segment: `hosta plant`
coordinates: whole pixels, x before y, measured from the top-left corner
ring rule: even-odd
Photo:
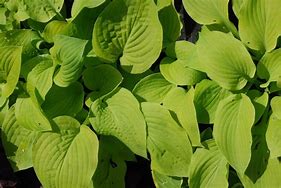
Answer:
[[[281,0],[194,0],[182,0],[185,11],[196,22],[202,26],[195,43],[179,39],[183,25],[182,18],[176,9],[173,0],[75,0],[69,11],[63,0],[0,0],[0,117],[1,139],[8,159],[14,171],[34,168],[37,176],[44,188],[77,188],[81,187],[108,188],[124,188],[127,162],[136,162],[141,157],[149,162],[154,183],[157,188],[240,187],[281,187],[281,165],[279,161],[281,156],[281,54],[279,38],[281,34]],[[229,18],[230,12],[234,12],[237,22],[233,23]]]

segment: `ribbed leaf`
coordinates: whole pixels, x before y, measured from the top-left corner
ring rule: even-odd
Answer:
[[[52,129],[49,121],[45,116],[43,112],[38,103],[37,103],[30,98],[18,98],[15,105],[15,113],[17,121],[21,126],[29,130],[34,131],[47,131]]]
[[[174,43],[172,43],[167,47],[166,52],[166,53],[168,57],[164,58],[161,62],[160,67],[161,74],[170,82],[177,85],[193,85],[199,82],[203,79],[205,78],[205,74],[201,72],[194,69],[194,67],[198,67],[199,62],[197,57],[195,45],[189,42],[183,41],[178,41]]]
[[[164,175],[173,176],[183,177],[187,177],[188,175],[189,166],[192,154],[192,148],[189,140],[187,135],[182,127],[174,120],[172,116],[166,108],[158,104],[146,102],[141,104],[147,125],[148,136],[147,145],[151,158],[151,169],[156,171]],[[171,138],[173,139],[166,139]]]
[[[97,166],[98,158],[98,140],[94,132],[84,125],[80,126],[78,121],[68,116],[60,116],[62,117],[55,118],[54,121],[59,130],[56,132],[45,132],[40,135],[33,149],[33,160],[35,172],[43,186],[47,188],[67,188],[90,187],[92,177]]]
[[[9,47],[0,47],[0,89],[1,97],[6,98],[8,98],[13,92],[17,84],[19,78],[21,65],[21,59],[22,47],[19,47],[11,46]]]
[[[202,144],[205,145],[205,148],[198,148],[192,157],[190,166],[189,187],[192,188],[204,187],[213,188],[219,187],[220,188],[227,188],[228,186],[228,165],[227,161],[220,151],[218,147],[216,145],[214,140],[208,140]]]
[[[146,127],[144,118],[140,110],[140,106],[136,98],[132,94],[131,92],[123,88],[119,88],[113,93],[105,98],[98,99],[92,104],[91,109],[92,114],[89,119],[92,125],[96,132],[102,135],[109,135],[114,136],[124,143],[132,151],[137,154],[141,156],[146,157]]]
[[[246,0],[232,0],[232,8],[237,18],[239,18],[241,7],[242,9],[243,4],[245,1]]]
[[[230,31],[234,33],[232,34],[238,35],[235,26],[229,21],[228,16],[228,6],[229,0],[183,0],[183,4],[185,9],[190,16],[198,23],[207,25],[214,24],[219,24],[226,28]]]
[[[176,87],[176,85],[172,84],[165,80],[163,76],[159,73],[154,73],[140,80],[135,86],[133,90],[133,94],[140,98],[140,100],[145,100],[143,101],[151,102],[162,103],[165,97],[172,89]]]
[[[123,79],[123,78],[119,71],[113,67],[109,65],[103,64],[91,67],[87,67],[87,68],[83,73],[83,80],[86,87],[92,91],[89,96],[90,100],[90,104],[97,99],[109,93],[118,87],[121,83]]]
[[[141,73],[146,71],[157,59],[162,49],[162,28],[158,16],[157,8],[153,1],[153,0],[115,0],[111,2],[99,16],[95,24],[93,35],[93,44],[94,50],[97,56],[105,60],[105,61],[114,63],[120,58],[120,62],[122,67],[129,72],[134,73]]]
[[[46,96],[46,99],[42,105],[43,110],[49,118],[53,118],[59,116],[65,115],[72,116],[74,117],[76,114],[82,110],[84,99],[84,94],[83,87],[79,82],[75,82],[73,83],[67,87],[61,87],[54,85],[52,87]]]
[[[38,58],[36,58],[32,59],[38,63],[28,74],[27,79],[27,90],[30,96],[36,101],[37,99],[42,103],[45,99],[45,97],[48,92],[52,86],[53,82],[53,76],[55,69],[55,67],[52,60],[49,56],[45,56],[45,57],[38,56]]]
[[[239,22],[239,33],[242,40],[249,48],[263,52],[267,51],[268,52],[272,50],[276,47],[278,37],[281,35],[281,26],[279,23],[281,16],[280,8],[281,6],[281,1],[277,0],[246,0],[240,11]]]
[[[167,176],[159,173],[160,172],[158,172],[154,170],[155,171],[152,171],[153,180],[156,187],[157,188],[179,188],[183,187],[181,186],[183,182],[182,178],[176,177]]]
[[[199,55],[200,60],[203,65],[205,71],[211,79],[218,83],[223,88],[231,90],[239,90],[243,88],[247,83],[250,79],[254,77],[256,68],[252,60],[250,55],[247,50],[242,43],[231,35],[216,31],[210,31],[205,28],[200,34],[199,40],[197,44]]]
[[[224,155],[231,166],[238,172],[242,174],[244,173],[250,161],[251,155],[251,150],[252,140],[251,129],[253,125],[255,118],[255,110],[253,105],[250,100],[246,95],[242,94],[232,95],[224,99],[219,103],[215,117],[214,127],[213,131],[213,135],[218,146],[218,147]]]
[[[32,167],[32,146],[38,135],[38,133],[24,128],[23,126],[19,125],[16,119],[14,106],[12,106],[7,113],[4,120],[1,130],[1,137],[4,149],[7,157],[14,171],[17,171],[26,169]]]
[[[196,112],[193,100],[194,100],[194,90],[192,87],[187,93],[184,89],[180,88],[175,88],[168,93],[163,102],[163,105],[169,109],[175,112],[179,121],[182,126],[186,131],[191,141],[192,146],[196,147],[197,146],[201,146],[200,135],[198,124],[196,116]]]
[[[87,41],[76,38],[60,35],[58,35],[54,37],[54,47],[50,50],[51,54],[54,59],[55,62],[60,65],[60,69],[58,71],[55,76],[54,81],[58,86],[62,87],[66,87],[77,80],[80,76],[82,69],[81,71],[83,64],[83,55],[85,47],[87,43]]]
[[[19,9],[23,12],[21,13],[17,13],[16,16],[18,20],[22,21],[28,18],[29,17],[34,20],[36,21],[43,22],[47,22],[55,16],[60,14],[59,13],[62,8],[64,1],[62,0],[35,0],[37,1],[31,0],[20,0],[22,1],[17,1],[18,10]]]
[[[264,79],[267,81],[267,82],[261,85],[261,87],[268,87],[268,86],[270,83],[275,81],[280,82],[281,71],[281,67],[280,63],[281,59],[281,49],[277,49],[269,53],[266,53],[262,58],[258,64],[257,69],[257,74],[259,78]]]
[[[215,117],[215,115],[219,102],[231,94],[232,93],[227,90],[222,88],[217,84],[213,81],[205,79],[203,81],[196,85],[195,89],[194,98],[194,102],[196,110],[197,118],[199,123],[209,124],[213,124]]]

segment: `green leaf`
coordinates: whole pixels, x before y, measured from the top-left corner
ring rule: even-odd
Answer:
[[[121,86],[128,89],[128,90],[132,91],[135,86],[139,81],[147,76],[149,76],[149,75],[154,73],[154,72],[150,70],[150,69],[140,74],[133,74],[129,73],[124,70],[120,69],[120,71],[123,77],[123,82],[122,80]]]
[[[18,123],[15,116],[15,110],[14,106],[12,106],[7,113],[2,126],[1,130],[1,137],[3,145],[7,158],[9,161],[14,171],[17,171],[27,169],[31,167],[32,167],[32,146],[38,135],[38,133],[37,132],[26,129],[22,126],[18,124]]]
[[[214,123],[215,115],[219,102],[225,98],[231,95],[231,94],[232,93],[227,90],[220,87],[216,82],[209,80],[206,79],[197,84],[195,88],[194,98],[194,102],[196,110],[197,118],[199,123],[209,124],[213,124]]]
[[[15,107],[15,113],[17,121],[20,125],[26,129],[33,131],[44,131],[53,130],[49,121],[45,116],[43,112],[38,103],[37,103],[30,98],[17,98],[16,104]]]
[[[4,7],[0,7],[0,25],[6,25],[6,15],[5,15],[7,11],[8,10]]]
[[[48,92],[52,86],[53,82],[53,75],[55,70],[55,66],[53,66],[53,62],[50,56],[46,56],[42,57],[43,56],[39,56],[33,59],[35,60],[37,64],[28,74],[27,79],[27,90],[32,99],[36,101],[36,100],[40,101],[41,104],[45,99],[45,97]]]
[[[192,157],[191,161],[190,168],[189,184],[190,188],[204,187],[208,187],[213,188],[211,187],[227,188],[228,186],[228,165],[227,161],[220,151],[216,144],[214,140],[212,139],[213,140],[208,140],[204,142],[205,148],[198,148]]]
[[[272,82],[277,81],[279,82],[281,75],[281,67],[279,62],[281,61],[281,49],[276,49],[278,50],[272,50],[274,51],[265,54],[259,62],[257,66],[257,74],[259,78],[264,79],[267,81],[267,82],[261,85],[261,87],[268,87],[268,85]]]
[[[281,13],[279,7],[281,7],[281,1],[277,0],[267,1],[269,0],[248,0],[244,2],[244,3],[240,11],[239,16],[239,33],[242,41],[250,48],[258,51],[263,52],[267,51],[268,52],[272,50],[276,47],[278,37],[281,35],[281,25],[278,24],[281,18]]]
[[[180,188],[183,186],[181,186],[183,182],[182,178],[176,177],[167,176],[160,173],[154,170],[155,171],[152,171],[153,180],[156,187],[157,188]]]
[[[51,54],[54,60],[60,67],[54,78],[54,82],[59,86],[62,87],[66,87],[77,80],[79,78],[82,71],[83,63],[83,55],[85,47],[87,43],[87,41],[76,38],[60,35],[58,35],[54,37],[54,46],[50,51]]]
[[[242,7],[244,2],[246,1],[244,0],[232,0],[232,8],[237,18],[239,18],[240,14],[240,11]]]
[[[159,73],[154,73],[140,80],[135,86],[133,90],[133,94],[137,96],[140,100],[150,102],[162,103],[165,97],[172,89],[176,87],[176,85],[172,84],[165,80],[163,76]]]
[[[281,134],[281,121],[279,115],[279,110],[275,115],[276,109],[270,117],[268,123],[268,128],[266,132],[266,139],[270,153],[270,157],[273,158],[280,157],[281,155],[281,151],[280,146],[281,148],[281,142],[279,138],[279,137]],[[277,104],[274,101],[273,104],[271,102],[272,107]]]
[[[80,12],[83,8],[93,8],[97,7],[106,1],[107,0],[94,0],[96,1],[88,0],[74,0],[74,2],[71,9],[71,13],[72,17],[76,17]]]
[[[54,121],[59,130],[56,132],[44,132],[39,137],[33,148],[33,160],[35,172],[43,186],[47,188],[66,188],[89,187],[97,165],[98,159],[98,140],[94,132],[84,125],[80,126],[79,121],[67,116],[60,116],[62,117],[55,118]]]
[[[268,105],[269,97],[268,93],[264,92],[264,93],[259,92],[261,91],[255,90],[251,90],[247,92],[247,94],[251,100],[255,108],[255,123],[257,123],[264,113],[267,106]]]
[[[181,33],[182,25],[179,14],[177,12],[172,2],[171,2],[159,10],[158,14],[163,30],[163,47],[165,47],[171,43],[176,41],[179,37]]]
[[[248,188],[257,188],[274,187],[278,187],[280,186],[281,170],[281,166],[279,160],[275,158],[276,159],[269,159],[268,164],[265,171],[261,177],[254,183],[245,175],[239,175],[240,179],[245,187]]]
[[[95,66],[89,67],[83,72],[83,80],[86,87],[92,91],[90,94],[90,101],[92,102],[101,97],[109,93],[118,87],[121,83],[123,79],[123,78],[120,72],[112,66],[104,64],[103,64]]]
[[[34,20],[36,21],[43,22],[47,22],[53,18],[54,16],[59,15],[59,13],[63,6],[64,1],[62,0],[36,0],[38,1],[30,0],[21,0],[23,1],[18,1],[17,6],[18,4],[18,9],[22,9],[20,10],[24,13],[19,14],[19,12],[16,17],[18,17],[19,20],[22,21],[26,19],[29,17]]]
[[[180,88],[175,88],[170,92],[168,93],[163,102],[163,105],[169,109],[175,112],[179,121],[182,126],[186,131],[192,144],[192,146],[196,147],[197,146],[201,146],[200,135],[198,124],[196,116],[196,112],[194,104],[194,90],[192,87],[187,93],[184,89]]]
[[[221,151],[224,155],[231,166],[239,173],[243,174],[245,171],[250,161],[251,155],[251,150],[252,140],[251,129],[254,123],[255,117],[255,110],[253,105],[250,100],[246,95],[242,94],[232,95],[224,99],[219,103],[215,117],[215,119],[213,131],[213,135],[218,146]]]
[[[76,114],[82,110],[84,99],[84,94],[83,87],[79,82],[75,82],[73,83],[67,87],[60,87],[54,84],[46,96],[46,98],[43,104],[42,103],[42,108],[43,110],[49,118],[53,118],[59,116],[65,115],[72,116],[74,117]]]
[[[97,56],[108,62],[114,63],[120,58],[121,66],[130,73],[140,73],[144,72],[151,67],[151,66],[157,59],[160,54],[162,47],[162,28],[158,16],[157,8],[152,0],[137,0],[133,1],[129,0],[114,0],[109,4],[99,16],[95,24],[93,35],[93,47]]]
[[[235,35],[238,36],[238,32],[233,23],[230,22],[228,18],[228,6],[229,0],[195,0],[197,1],[191,0],[183,0],[183,4],[185,9],[190,16],[198,23],[206,25],[217,24],[219,24],[225,27]]]
[[[109,135],[114,136],[124,143],[130,150],[139,155],[146,158],[146,127],[144,118],[140,110],[140,106],[136,98],[132,94],[131,92],[123,88],[119,88],[113,93],[105,98],[99,98],[92,104],[91,109],[91,114],[89,119],[93,127],[98,134],[105,135]]]
[[[247,50],[242,43],[231,35],[220,32],[214,31],[209,31],[205,28],[200,34],[199,40],[197,44],[200,60],[204,67],[204,69],[208,76],[222,87],[226,89],[233,90],[239,90],[243,88],[247,83],[250,80],[254,77],[256,69],[251,57]]]
[[[6,98],[8,98],[13,92],[17,84],[19,77],[21,65],[21,59],[22,47],[10,46],[8,47],[0,47],[0,91],[1,97]]]
[[[42,36],[46,41],[50,43],[54,42],[54,38],[56,35],[60,35],[73,36],[76,34],[77,30],[75,27],[75,25],[69,22],[56,20],[52,20],[54,21],[49,22],[44,29],[43,33],[42,31]]]
[[[164,107],[158,104],[154,103],[145,102],[141,104],[147,125],[148,136],[147,141],[147,145],[151,158],[151,169],[156,171],[164,175],[170,176],[187,177],[188,175],[189,166],[192,154],[192,148],[189,140],[187,135],[184,130],[173,118],[169,111]],[[166,139],[168,138],[174,138],[172,139]]]
[[[270,102],[271,107],[272,111],[276,118],[280,119],[281,121],[281,96],[276,96],[272,98]]]
[[[125,160],[129,160],[134,158],[134,156],[127,147],[126,149],[118,140],[113,137],[102,136],[99,142],[100,145],[99,150],[99,162],[97,168],[93,177],[93,180],[94,188],[107,188],[112,187],[125,188],[125,177],[127,168],[126,165]]]
[[[22,46],[22,57],[23,61],[24,61],[36,56],[38,54],[38,50],[36,48],[35,43],[41,40],[37,32],[27,29],[15,29],[15,30],[3,32],[0,33],[0,46]]]

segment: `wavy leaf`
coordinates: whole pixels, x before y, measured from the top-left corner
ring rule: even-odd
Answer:
[[[40,181],[44,187],[61,188],[66,188],[89,187],[91,183],[91,179],[97,166],[98,158],[98,140],[94,132],[84,125],[80,126],[79,121],[67,116],[63,116],[53,119],[58,129],[58,132],[44,132],[39,137],[33,148],[33,162],[35,171]]]
[[[226,89],[233,90],[239,90],[243,88],[247,83],[250,80],[254,77],[256,69],[251,57],[247,50],[242,43],[231,35],[216,31],[210,31],[205,28],[200,34],[199,40],[197,44],[199,56],[201,63],[203,64],[204,70],[210,78],[216,82],[222,87]]]
[[[239,33],[242,41],[250,48],[254,50],[260,51],[262,53],[266,51],[269,52],[273,50],[276,46],[278,37],[281,35],[281,25],[278,24],[281,17],[281,13],[279,7],[281,7],[281,2],[278,0],[248,0],[244,2],[244,3],[240,11],[239,22]]]
[[[156,171],[164,175],[170,176],[187,177],[191,158],[192,154],[192,148],[189,140],[187,135],[184,130],[173,118],[169,111],[164,107],[158,104],[154,103],[145,102],[141,104],[143,113],[147,124],[147,129],[148,133],[147,142],[148,151],[149,151],[151,159],[151,169]],[[168,138],[174,138],[172,139],[166,139]]]
[[[105,98],[99,98],[92,104],[91,109],[91,114],[89,119],[93,127],[98,134],[105,135],[109,135],[114,136],[124,143],[129,149],[135,153],[143,157],[146,157],[146,127],[144,118],[140,110],[140,106],[136,98],[132,94],[131,92],[123,88],[119,88],[113,93]]]
[[[96,55],[104,60],[108,62],[115,63],[120,57],[120,62],[122,67],[129,72],[134,73],[140,73],[144,72],[151,67],[151,66],[156,60],[160,54],[162,47],[162,28],[158,16],[157,8],[152,0],[137,0],[133,1],[129,0],[114,0],[109,4],[99,16],[95,24],[93,35],[93,47]]]
[[[76,38],[60,35],[58,35],[54,37],[54,46],[50,51],[51,54],[54,60],[60,67],[54,78],[54,82],[59,86],[62,87],[66,87],[77,80],[79,78],[82,71],[83,63],[83,55],[87,42],[86,40],[83,40]]]
[[[228,186],[228,165],[227,161],[220,151],[216,144],[214,140],[208,140],[202,144],[205,145],[205,148],[198,148],[192,157],[190,167],[189,185],[191,188],[204,187],[214,187],[227,188]]]
[[[245,171],[250,161],[251,155],[251,150],[252,140],[251,129],[254,123],[255,117],[255,110],[253,105],[250,100],[246,95],[242,94],[232,95],[222,100],[218,105],[214,123],[213,135],[218,146],[218,147],[226,158],[230,165],[239,173],[243,174]]]

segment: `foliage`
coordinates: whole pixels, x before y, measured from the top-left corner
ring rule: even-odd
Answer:
[[[172,0],[75,0],[71,10],[71,17],[67,18],[63,0],[1,0],[0,5],[0,109],[1,137],[7,157],[14,171],[18,171],[33,167],[44,188],[63,188],[92,187],[96,188],[125,187],[126,161],[135,161],[135,154],[151,161],[151,169],[154,182],[157,188],[206,187],[280,187],[281,183],[281,100],[281,62],[280,40],[281,0],[232,0],[232,7],[239,24],[236,25],[229,20],[229,0],[182,0],[186,11],[194,21],[202,25],[197,41],[193,43],[178,39],[183,25]]]

